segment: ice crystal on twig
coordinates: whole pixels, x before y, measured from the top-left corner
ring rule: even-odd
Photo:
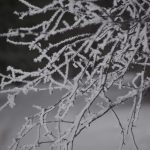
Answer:
[[[89,126],[96,120],[104,115],[109,111],[112,111],[120,126],[123,138],[122,139],[121,150],[126,142],[126,136],[130,130],[136,149],[138,148],[133,132],[134,125],[139,115],[143,93],[143,91],[149,88],[150,84],[150,79],[146,73],[146,70],[149,65],[149,60],[150,52],[149,47],[150,17],[150,2],[145,0],[113,0],[112,7],[105,7],[98,4],[96,0],[55,0],[43,7],[36,6],[25,0],[18,0],[27,7],[27,11],[19,12],[15,11],[15,14],[19,16],[19,19],[25,19],[37,15],[49,13],[51,14],[50,18],[35,25],[11,29],[6,33],[0,34],[1,37],[6,37],[8,42],[14,45],[18,45],[25,46],[32,54],[32,51],[38,51],[38,56],[34,60],[35,63],[46,60],[46,64],[42,67],[30,72],[25,71],[20,69],[16,69],[10,66],[6,69],[11,73],[8,75],[0,74],[1,79],[0,86],[1,90],[0,93],[4,93],[8,94],[8,100],[4,105],[0,107],[1,112],[8,104],[11,108],[15,106],[15,96],[21,93],[27,94],[31,90],[36,92],[41,90],[48,90],[51,95],[55,89],[63,90],[64,88],[66,92],[54,105],[43,108],[40,106],[34,106],[39,112],[31,117],[26,118],[26,122],[23,126],[17,137],[9,148],[9,150],[14,150],[23,149],[28,150],[35,149],[43,144],[49,143],[50,149],[58,149],[69,150],[73,149],[74,140],[83,130]],[[128,125],[126,129],[122,124],[117,113],[115,112],[114,107],[129,100],[133,101],[133,105]],[[33,128],[37,128],[37,138],[32,145],[21,145],[21,141]],[[128,92],[114,100],[107,96],[107,91],[113,87],[120,89],[127,88]],[[68,120],[67,116],[70,112],[77,104],[81,96],[83,96],[84,105],[82,109],[72,120]],[[126,84],[125,77],[134,65],[140,65],[140,68],[131,82]],[[57,109],[54,120],[48,120],[48,114]],[[23,83],[18,87],[11,87],[15,82]],[[100,109],[92,110],[96,102]],[[50,129],[50,124],[54,124],[57,126],[54,129]],[[43,89],[38,85],[45,84],[45,88]],[[74,70],[75,75],[71,75],[71,70]],[[41,139],[43,136],[47,136],[46,140]],[[138,81],[140,82],[140,87],[135,83]],[[65,124],[67,128],[62,127]],[[59,79],[55,79],[56,75]]]

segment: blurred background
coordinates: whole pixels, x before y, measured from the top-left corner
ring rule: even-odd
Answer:
[[[11,143],[11,139],[15,136],[24,122],[25,122],[24,117],[29,116],[37,111],[32,108],[33,103],[34,104],[45,106],[49,105],[64,93],[56,92],[52,97],[46,92],[32,93],[31,91],[27,96],[23,95],[19,95],[16,100],[17,104],[14,109],[7,108],[0,112],[0,150],[6,150],[7,146]],[[80,135],[76,142],[75,146],[75,150],[100,150],[98,149],[104,150],[108,149],[115,150],[117,149],[119,141],[121,137],[120,130],[118,124],[111,112],[106,115],[106,116],[99,120],[88,129]],[[18,46],[14,46],[6,42],[6,38],[0,38],[0,72],[6,74],[6,70],[7,66],[13,66],[16,68],[20,68],[27,71],[31,71],[44,64],[44,62],[37,64],[33,63],[33,58],[38,54],[35,52],[29,53],[26,47]],[[15,28],[21,25],[22,26],[31,25],[44,18],[40,16],[37,18],[23,21],[19,21],[17,16],[12,13],[16,10],[27,10],[24,6],[16,0],[0,0],[0,33],[7,33],[8,29]],[[142,105],[143,105],[141,111],[140,118],[137,123],[137,128],[135,128],[136,138],[137,136],[137,142],[142,150],[149,150],[150,146],[150,121],[149,117],[150,113],[150,106],[149,102],[150,94],[149,90],[145,93]],[[128,117],[128,114],[130,107],[128,104],[127,106],[116,108],[116,110],[122,120],[126,121]],[[48,4],[50,0],[29,0],[34,4],[41,6]],[[98,3],[106,7],[111,7],[111,1],[107,0],[102,0]],[[5,100],[6,102],[6,97],[4,95],[0,95],[0,106]],[[127,149],[134,149],[134,147],[129,141],[129,145],[127,145]],[[119,94],[115,89],[112,89],[112,96]],[[130,76],[133,76],[133,74],[130,74],[128,80],[131,80]]]
[[[32,107],[33,104],[38,105],[44,107],[54,104],[56,100],[57,100],[63,95],[63,91],[55,91],[51,97],[47,91],[43,91],[41,92],[31,92],[27,95],[20,94],[16,98],[15,103],[16,101],[16,106],[12,109],[9,107],[5,108],[0,114],[0,150],[7,150],[8,146],[11,144],[12,140],[20,130],[22,126],[25,122],[25,117],[29,117],[38,112],[36,109]],[[121,139],[122,139],[120,127],[113,113],[111,111],[105,115],[101,118],[94,122],[91,126],[87,128],[75,139],[74,150],[116,150],[119,148]],[[150,121],[149,117],[150,113],[150,103],[142,103],[142,107],[140,113],[139,119],[136,123],[136,127],[133,129],[135,136],[135,138],[140,150],[149,150],[150,146]],[[132,101],[131,101],[123,105],[119,105],[115,110],[120,118],[121,121],[124,126],[127,126],[127,121],[130,114]],[[22,143],[33,144],[33,142],[37,133],[37,129],[32,132],[25,137]],[[122,91],[117,91],[119,90],[114,88],[109,93],[112,99],[126,92],[126,90]],[[132,140],[132,137],[127,142],[125,150],[136,150]],[[47,144],[41,146],[38,150],[47,150],[49,149]],[[71,121],[74,116],[74,114],[78,112],[78,110],[74,110],[71,114],[69,114]],[[7,99],[0,94],[0,101]],[[149,96],[146,96],[142,101],[149,100]],[[80,109],[80,104],[76,107]],[[83,99],[79,99],[79,101],[83,101]]]
[[[6,67],[9,66],[13,66],[16,68],[21,68],[24,70],[29,71],[34,70],[38,67],[42,66],[44,63],[45,62],[39,63],[33,63],[33,59],[37,54],[37,52],[36,51],[32,51],[32,53],[31,53],[27,50],[28,48],[24,46],[15,46],[11,44],[7,43],[5,38],[0,38],[0,72],[6,73]],[[0,0],[0,33],[7,33],[9,28],[10,29],[16,28],[21,26],[23,27],[28,26],[32,26],[36,24],[36,23],[49,17],[51,15],[47,13],[43,14],[45,15],[40,15],[33,17],[28,18],[28,17],[23,20],[19,20],[17,15],[14,15],[14,11],[25,11],[28,9],[21,3],[17,1],[19,0]],[[50,2],[50,0],[42,0],[44,1],[38,0],[30,0],[30,3],[34,4],[41,7],[44,6]],[[107,7],[110,7],[112,3],[112,0],[101,0],[94,3],[98,3],[96,4]],[[94,28],[89,29],[92,30],[94,30]],[[71,19],[71,18],[72,17],[68,18]],[[68,17],[70,16],[65,16]]]
[[[35,52],[29,53],[29,50],[28,52],[27,47],[19,46],[15,46],[11,44],[7,43],[5,38],[0,38],[0,72],[6,73],[6,67],[9,66],[13,66],[17,68],[22,68],[23,70],[30,71],[36,69],[41,64],[37,64],[33,63],[33,58],[38,54]],[[36,21],[38,21],[42,19],[42,16],[38,16],[38,18],[25,19],[24,21],[20,20],[19,20],[17,15],[14,15],[14,11],[20,11],[27,10],[27,8],[21,3],[17,1],[19,0],[0,0],[0,33],[7,33],[8,31],[8,29],[16,28],[20,26],[29,26],[34,25]],[[40,0],[37,3],[37,0],[30,0],[34,5],[34,3],[40,6],[43,6],[49,2],[49,0],[40,1]]]

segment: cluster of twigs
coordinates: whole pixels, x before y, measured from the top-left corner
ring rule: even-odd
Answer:
[[[0,74],[1,79],[0,86],[1,89],[0,94],[8,94],[8,101],[0,107],[0,112],[8,105],[11,107],[15,106],[15,96],[21,93],[27,94],[30,90],[37,92],[43,90],[48,90],[51,95],[54,90],[64,90],[65,94],[53,105],[48,106],[44,108],[40,106],[33,106],[40,111],[31,117],[27,117],[25,123],[10,147],[9,150],[30,150],[38,148],[44,144],[48,144],[51,149],[69,150],[73,149],[74,140],[79,134],[96,120],[103,116],[109,111],[113,112],[120,126],[122,137],[120,149],[122,149],[126,143],[126,136],[131,133],[136,149],[138,150],[134,135],[133,128],[139,115],[143,93],[150,85],[150,79],[145,72],[149,65],[149,56],[150,56],[148,35],[149,28],[150,2],[146,0],[113,0],[112,7],[106,8],[101,6],[93,0],[55,0],[42,8],[31,4],[25,0],[18,0],[26,6],[29,10],[21,12],[14,12],[20,19],[24,19],[38,15],[49,13],[51,14],[49,20],[44,20],[38,24],[28,27],[22,27],[15,29],[11,29],[6,33],[0,35],[2,37],[7,37],[7,42],[16,45],[26,46],[31,51],[38,51],[38,57],[34,58],[34,62],[41,62],[46,59],[46,63],[42,68],[29,72],[20,69],[16,69],[10,66],[6,69],[11,73],[8,75]],[[127,101],[132,101],[133,105],[127,128],[125,128],[114,108]],[[111,87],[121,89],[125,88],[129,90],[125,95],[119,96],[116,100],[112,100],[107,93]],[[24,139],[33,129],[37,129],[37,137],[33,145],[21,144]],[[140,66],[140,67],[131,82],[127,83],[124,78],[135,64]],[[70,120],[68,116],[70,115],[73,108],[78,107],[79,103],[83,103],[82,109]],[[22,83],[21,86],[9,87],[17,82]],[[70,77],[71,68],[76,72],[74,76]],[[46,86],[43,88],[39,87],[42,83]],[[54,117],[48,117],[55,113]],[[57,80],[54,76],[58,76]],[[136,84],[138,80],[140,84]],[[98,109],[92,109],[96,107]]]

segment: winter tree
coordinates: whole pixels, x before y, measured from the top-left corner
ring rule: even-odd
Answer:
[[[12,109],[16,105],[15,101],[15,97],[21,93],[28,94],[29,90],[36,92],[46,90],[51,94],[56,90],[63,90],[64,94],[61,98],[55,100],[55,104],[45,107],[33,105],[37,109],[38,113],[25,118],[25,122],[20,131],[14,139],[12,145],[9,146],[8,150],[32,150],[40,148],[44,144],[49,144],[49,149],[69,150],[73,150],[74,140],[95,121],[111,111],[114,115],[119,124],[122,137],[120,149],[125,148],[126,140],[129,134],[137,150],[139,149],[134,134],[134,127],[139,115],[143,94],[150,86],[150,78],[147,72],[150,65],[149,61],[150,55],[149,35],[150,23],[150,0],[112,0],[108,1],[96,0],[55,0],[51,1],[45,6],[36,6],[25,0],[19,0],[22,4],[26,6],[26,11],[14,12],[22,21],[35,16],[50,14],[50,17],[30,26],[24,26],[11,29],[6,33],[0,34],[1,38],[7,38],[7,42],[17,46],[20,45],[25,47],[31,54],[34,50],[39,54],[34,58],[33,63],[45,64],[30,72],[10,66],[7,67],[8,74],[0,74],[0,94],[7,94],[7,101],[0,108],[0,112],[9,105]],[[132,107],[127,126],[123,125],[115,108],[128,101],[132,101]],[[37,129],[36,138],[32,145],[27,145],[21,144],[25,136],[29,134],[33,129]],[[127,89],[128,92],[124,95],[119,96],[114,100],[107,94],[111,88],[115,88],[119,90]],[[72,118],[72,120],[68,119],[68,116],[74,108],[76,108],[81,103],[82,108]],[[133,70],[137,70],[131,82],[126,82],[125,76]]]

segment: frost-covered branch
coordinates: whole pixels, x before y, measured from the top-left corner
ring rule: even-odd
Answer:
[[[116,118],[121,129],[122,137],[121,150],[125,145],[127,136],[130,131],[136,149],[138,149],[133,130],[135,123],[138,118],[143,96],[143,92],[147,90],[150,86],[150,78],[146,72],[149,65],[150,47],[149,43],[150,25],[150,2],[145,0],[113,0],[112,6],[107,8],[100,5],[94,0],[54,0],[47,5],[43,7],[36,6],[25,0],[18,0],[27,7],[27,11],[23,12],[19,12],[15,11],[15,14],[19,16],[19,20],[40,15],[50,14],[49,19],[41,21],[35,25],[9,29],[7,33],[0,34],[0,37],[6,37],[9,44],[25,46],[30,52],[37,51],[39,55],[34,58],[33,63],[42,63],[44,60],[46,63],[40,67],[30,72],[10,66],[7,67],[7,75],[0,73],[0,94],[7,94],[8,101],[0,107],[0,112],[9,105],[11,107],[15,107],[15,97],[21,93],[27,94],[30,91],[39,92],[37,91],[48,90],[51,95],[54,90],[65,90],[64,95],[53,104],[44,108],[40,106],[32,106],[38,110],[37,114],[27,118],[25,123],[10,147],[9,150],[30,150],[35,149],[44,144],[49,144],[50,149],[55,149],[72,150],[75,138],[77,138],[81,132],[87,128],[96,120],[104,116],[107,112],[112,111]],[[125,128],[114,108],[126,102],[127,101],[132,101],[133,105],[129,119],[128,126]],[[29,132],[36,128],[37,132],[36,138],[32,145],[21,145],[22,142]],[[106,95],[113,88],[117,88],[122,91],[125,87],[128,92],[124,95],[119,96],[113,100]],[[135,65],[140,65],[140,67],[132,80],[128,84],[125,78]],[[68,116],[74,108],[78,107],[79,103],[83,103],[81,110],[75,113],[72,120],[68,120]],[[52,120],[48,117],[52,112],[55,113]],[[14,86],[16,82],[21,84],[18,86]],[[73,69],[74,75],[71,74]],[[140,81],[140,85],[136,84]],[[92,109],[96,107],[99,109]]]

